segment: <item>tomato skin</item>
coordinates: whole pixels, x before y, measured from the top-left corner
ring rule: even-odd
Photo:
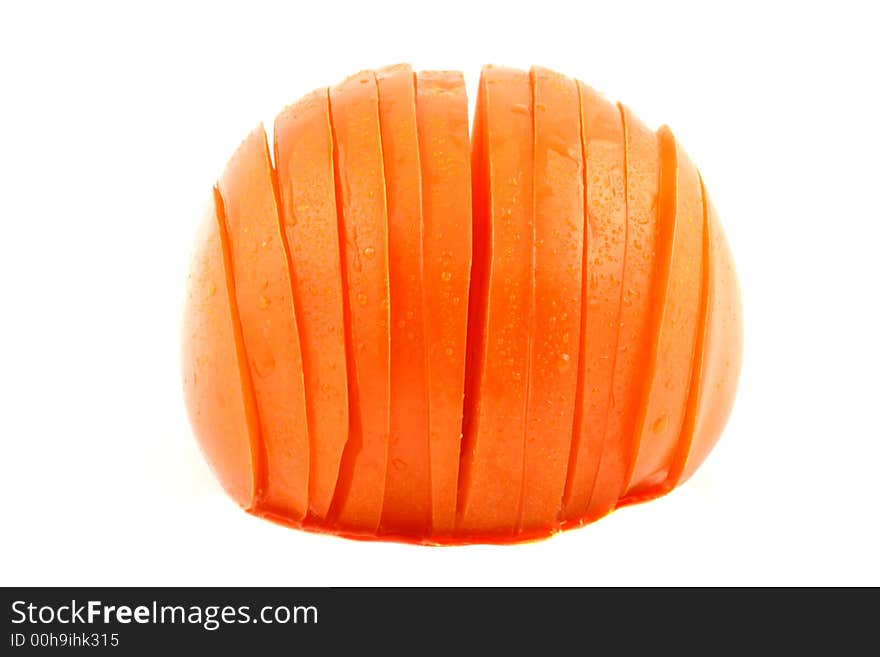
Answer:
[[[194,434],[222,486],[241,508],[282,525],[358,539],[445,545],[528,542],[594,521],[623,506],[658,498],[689,479],[712,451],[732,411],[741,366],[743,337],[741,298],[731,251],[703,179],[669,129],[649,130],[624,105],[611,103],[585,84],[536,66],[530,72],[491,66],[482,71],[471,136],[467,128],[467,98],[460,72],[415,72],[406,64],[354,75],[337,86],[317,90],[285,109],[276,119],[273,163],[261,128],[247,137],[218,183],[195,242],[184,314],[182,354],[183,392]]]

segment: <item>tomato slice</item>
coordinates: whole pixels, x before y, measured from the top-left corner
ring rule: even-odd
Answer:
[[[390,369],[388,223],[376,77],[373,72],[363,72],[349,78],[330,90],[331,119],[335,146],[336,205],[340,218],[340,238],[346,320],[350,432],[343,454],[336,492],[328,515],[334,523],[352,532],[376,533],[380,520],[384,496],[390,425]]]
[[[247,509],[251,508],[258,493],[258,472],[261,458],[260,431],[234,296],[228,252],[222,234],[222,203],[215,188],[214,197],[198,230],[188,281],[188,294],[184,318],[182,359],[184,395],[192,426],[207,460],[224,488],[237,503]]]
[[[219,189],[223,200],[235,291],[266,456],[265,488],[258,502],[259,509],[297,520],[303,519],[307,510],[310,448],[298,328],[293,303],[287,249],[280,227],[272,170],[265,131],[261,125],[248,136],[230,160],[220,180]]]
[[[471,260],[472,212],[470,154],[467,96],[463,77],[459,72],[432,71],[418,73],[416,103],[422,180],[424,321],[427,344],[430,456],[431,529],[434,536],[450,536],[454,530],[461,442]]]
[[[680,481],[686,481],[704,461],[720,436],[732,409],[740,371],[743,343],[743,332],[740,293],[732,255],[714,206],[700,180],[706,214],[708,261],[708,282],[706,294],[706,314],[700,372],[693,430],[681,468]],[[679,483],[676,479],[671,485]]]
[[[626,497],[632,502],[656,495],[668,476],[681,433],[690,384],[700,306],[703,238],[702,203],[698,172],[668,129],[663,126],[658,133],[661,163],[661,190],[658,231],[658,292],[654,308],[653,343],[650,374],[635,435],[638,448]]]
[[[586,197],[585,245],[581,331],[581,361],[578,373],[578,391],[575,412],[571,465],[568,477],[565,518],[579,521],[587,511],[603,457],[613,466],[618,446],[606,431],[609,414],[618,410],[612,399],[612,378],[615,370],[620,322],[622,285],[627,237],[627,221],[624,132],[620,109],[584,83],[578,83],[581,99],[581,130],[585,153]]]
[[[390,438],[381,531],[402,532],[414,536],[422,536],[427,530],[431,506],[425,333],[422,292],[422,201],[414,75],[408,64],[377,71],[380,122],[384,163],[388,219],[388,250],[390,285],[390,345]]]
[[[457,521],[458,532],[467,536],[511,535],[517,531],[521,496],[534,268],[533,165],[531,94],[528,73],[504,67],[485,67],[482,72],[476,105],[473,151],[473,282],[470,295],[468,365]]]
[[[326,517],[336,485],[342,452],[348,436],[349,421],[342,282],[333,165],[333,150],[327,88],[312,92],[280,113],[274,123],[275,162],[277,166],[281,221],[292,261],[293,300],[299,322],[308,415],[312,444],[310,464],[309,503],[311,517]]]
[[[573,80],[543,68],[533,67],[530,73],[533,98],[534,146],[534,194],[535,258],[533,274],[534,303],[529,372],[527,414],[520,526],[520,530],[529,533],[556,525],[561,507],[572,445],[572,430],[575,411],[578,373],[584,234],[584,163],[581,139],[579,89]]]
[[[709,234],[704,190],[701,182],[702,238],[701,292],[699,302],[694,350],[686,404],[682,422],[682,427],[665,481],[644,492],[639,501],[659,496],[669,491],[677,485],[693,441],[693,435],[702,379],[704,349],[708,314],[708,295],[712,284],[711,267],[709,263]]]

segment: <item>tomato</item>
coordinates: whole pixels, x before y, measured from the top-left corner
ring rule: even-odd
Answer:
[[[545,69],[483,68],[470,136],[464,78],[455,71],[414,72],[407,64],[356,74],[336,86],[315,90],[279,113],[274,126],[274,164],[262,126],[248,135],[220,178],[195,245],[184,324],[183,387],[194,432],[223,487],[239,505],[256,515],[297,528],[359,538],[441,544],[522,542],[591,522],[622,506],[661,496],[691,477],[716,443],[732,410],[742,355],[742,310],[734,263],[718,217],[699,172],[667,126],[653,133],[625,106],[611,102],[581,82]]]

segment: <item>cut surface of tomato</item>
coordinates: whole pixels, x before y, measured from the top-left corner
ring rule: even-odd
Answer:
[[[306,515],[308,505],[309,457],[310,447],[298,327],[292,297],[288,253],[280,227],[272,169],[265,131],[261,125],[248,136],[231,159],[220,180],[219,187],[224,206],[235,292],[266,457],[265,487],[258,501],[259,508],[300,520]]]
[[[469,380],[466,395],[466,410],[456,530],[465,535],[514,535],[518,528],[522,475],[530,338],[534,249],[532,112],[529,74],[523,71],[500,67],[483,68],[476,106],[473,153],[474,286],[470,298],[471,328],[469,332]]]
[[[696,169],[668,129],[664,127],[658,133],[661,158],[661,196],[665,193],[673,195],[672,203],[664,208],[662,197],[659,221],[659,239],[664,243],[657,249],[663,271],[659,279],[661,283],[654,307],[653,344],[650,372],[634,441],[638,446],[627,496],[633,499],[648,495],[665,481],[669,473],[681,433],[691,377],[702,288],[703,218],[699,176]],[[672,189],[664,187],[663,178],[671,176]]]
[[[284,110],[275,120],[274,135],[275,162],[277,167],[281,221],[291,256],[294,304],[299,322],[309,424],[312,437],[310,465],[309,502],[311,514],[319,519],[326,516],[335,488],[343,449],[348,437],[348,399],[343,316],[343,294],[333,168],[333,149],[326,89],[318,89]]]
[[[581,102],[581,134],[585,156],[586,206],[584,267],[580,345],[581,358],[574,424],[574,433],[565,512],[566,518],[581,518],[586,512],[605,450],[612,451],[617,447],[607,435],[608,415],[612,412],[612,377],[615,369],[620,323],[621,297],[627,234],[624,126],[619,109],[587,85],[579,83]]]
[[[379,119],[377,82],[373,72],[363,72],[349,78],[330,90],[331,119],[335,146],[335,175],[345,299],[350,431],[343,454],[336,491],[329,513],[332,523],[354,532],[375,533],[379,526],[384,496],[390,426],[390,363],[388,245],[384,168]]]
[[[388,249],[390,288],[390,434],[384,501],[380,529],[384,532],[402,532],[417,536],[426,534],[431,510],[426,354],[423,302],[422,250],[422,199],[414,76],[410,66],[402,65],[376,71],[388,217]]]
[[[533,100],[534,158],[534,218],[535,234],[533,282],[534,305],[529,374],[523,480],[519,530],[530,532],[556,525],[561,508],[572,445],[572,428],[575,409],[580,340],[583,250],[584,246],[584,165],[579,122],[579,91],[575,81],[545,69],[534,66],[530,72]]]
[[[448,536],[454,531],[461,444],[469,294],[472,248],[470,144],[468,132],[468,111],[464,77],[458,72],[430,71],[418,73],[416,102],[422,181],[423,239],[423,282],[425,335],[427,343],[429,444],[430,450],[431,527],[433,535]]]

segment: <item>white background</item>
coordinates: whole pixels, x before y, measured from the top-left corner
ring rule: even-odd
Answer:
[[[0,584],[186,585],[599,584],[880,584],[878,377],[880,221],[880,152],[877,18],[867,2],[718,3],[440,2],[320,2],[220,5],[4,2],[0,11],[0,400]],[[351,541],[291,530],[248,516],[225,497],[199,453],[182,405],[178,353],[184,284],[194,232],[214,179],[246,131],[305,93],[359,70],[404,61],[418,67],[463,69],[472,97],[482,64],[543,65],[576,77],[628,105],[652,127],[668,122],[700,168],[727,230],[741,276],[746,324],[744,367],[735,412],[717,449],[694,479],[664,499],[619,512],[589,527],[534,544],[511,547],[431,548]]]

